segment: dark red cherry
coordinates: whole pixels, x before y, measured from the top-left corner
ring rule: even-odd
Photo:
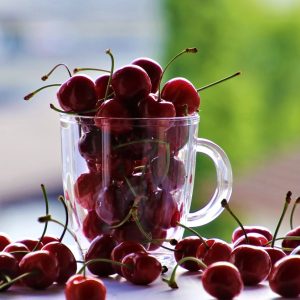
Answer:
[[[75,75],[70,78],[65,82],[61,85],[57,93],[57,97],[60,105],[64,111],[69,112],[69,111],[76,112],[80,112],[90,110],[96,108],[97,98],[95,84],[92,79],[85,75]]]
[[[21,243],[12,243],[8,245],[2,250],[5,252],[10,253],[16,258],[19,263],[23,257],[28,253],[30,252],[28,248],[28,247]]]
[[[20,273],[22,274],[30,272],[32,274],[27,277],[23,278],[22,281],[25,285],[34,289],[45,289],[51,285],[55,282],[57,278],[59,273],[59,269],[57,260],[50,252],[43,250],[32,252],[25,255],[20,262],[19,266],[20,268]]]
[[[130,105],[135,102],[146,97],[150,93],[152,88],[150,79],[148,75],[144,69],[136,65],[127,65],[115,71],[112,76],[111,83],[113,89],[116,96],[119,100],[123,101],[127,104]]]
[[[151,90],[152,93],[157,93],[158,89],[163,71],[161,66],[155,61],[151,59],[146,57],[141,57],[143,58],[137,58],[130,64],[139,66],[145,70],[149,77],[150,78],[152,87]]]
[[[148,251],[153,251],[159,248],[163,244],[165,239],[166,239],[167,235],[167,230],[161,228],[155,227],[151,232],[152,241],[149,246],[148,249]]]
[[[99,235],[105,234],[106,233],[110,233],[111,230],[109,225],[102,220],[98,215],[95,210],[90,210],[86,216],[83,222],[82,226],[82,230],[85,237],[90,241],[91,241],[96,237]]]
[[[4,282],[6,281],[5,276],[7,276],[12,279],[18,276],[19,274],[19,266],[18,262],[14,256],[12,254],[4,252],[0,252],[0,282]],[[1,291],[6,290],[10,287],[8,286],[5,288],[0,290]]]
[[[58,263],[58,269],[59,269],[57,278],[55,281],[60,284],[64,284],[71,276],[75,274],[77,269],[77,265],[76,260],[71,250],[65,245],[60,242],[51,242],[44,246],[42,249],[48,251],[51,255],[55,257]]]
[[[58,242],[59,240],[59,238],[49,235],[46,235],[42,237],[41,241],[43,244],[44,245],[45,245],[52,242]]]
[[[247,244],[255,246],[265,246],[270,241],[263,235],[258,233],[252,232],[250,233],[247,234],[248,241],[244,235],[239,237],[234,243],[234,248],[240,245]]]
[[[294,229],[289,231],[285,236],[286,238],[282,241],[282,247],[284,248],[288,248],[292,250],[286,250],[287,253],[289,253],[294,249],[299,246],[300,246],[300,239],[296,240],[290,240],[286,237],[298,237],[300,236],[300,226],[299,226],[295,228]]]
[[[206,269],[204,271],[202,275],[202,281],[205,291],[215,298],[218,299],[232,299],[240,294],[244,287],[242,279],[238,269],[232,264],[227,262],[216,262],[211,265]]]
[[[298,297],[300,294],[300,255],[294,255],[290,256],[287,256],[283,258],[276,262],[272,271],[269,278],[269,284],[272,291],[280,295],[280,296],[289,298]]]
[[[106,91],[110,75],[109,74],[105,74],[100,76],[95,80],[95,87],[98,100],[105,99],[106,93]],[[108,90],[108,92],[107,96],[109,96],[111,97],[113,93],[113,90],[111,86],[110,86]]]
[[[273,236],[269,229],[263,226],[244,226],[245,232],[248,233],[257,233],[262,235],[265,236],[268,241],[271,241],[273,238]],[[233,243],[239,238],[242,236],[244,236],[244,233],[241,227],[238,227],[233,231],[232,236],[232,243]]]
[[[0,232],[0,251],[2,251],[5,247],[11,243],[11,241],[10,237],[6,234],[2,232]]]
[[[98,196],[99,193],[102,186],[101,184],[102,182],[102,177],[100,173],[83,173],[78,177],[74,186],[74,190],[76,201],[78,204],[84,208],[91,210],[95,208],[96,203]]]
[[[164,86],[162,90],[161,95],[162,99],[169,101],[173,103],[176,109],[177,116],[183,116],[188,114],[192,114],[198,110],[200,105],[200,98],[196,89],[191,82],[184,78],[177,77],[179,78],[174,78],[168,81]]]
[[[127,255],[131,253],[141,252],[146,253],[148,253],[147,252],[143,245],[137,242],[131,241],[124,241],[119,244],[112,250],[111,255],[111,259],[114,261],[118,262],[122,262],[122,259]],[[116,271],[119,275],[123,276],[122,272],[121,271],[121,266],[115,264],[114,267]]]
[[[258,284],[267,278],[270,272],[271,268],[271,260],[267,252],[263,248],[255,246],[249,245],[242,245],[235,248],[231,253],[230,262],[234,264],[239,270],[241,274],[243,281],[245,285],[256,285]]]
[[[162,267],[159,261],[155,257],[151,256],[146,253],[142,252],[138,252],[136,253],[131,253],[127,255],[123,258],[122,263],[127,265],[131,267],[122,266],[121,271],[124,277],[129,281],[134,284],[139,285],[147,285],[151,283],[157,279],[161,275]]]
[[[274,268],[273,267],[277,261],[286,256],[285,252],[282,250],[278,248],[268,247],[264,247],[264,249],[268,254],[270,256],[272,268]]]
[[[110,259],[112,250],[116,247],[117,241],[110,235],[105,234],[95,238],[90,245],[88,250],[85,256],[85,261],[89,262],[87,261],[94,259],[102,258],[106,259]],[[88,265],[87,267],[92,274],[100,276],[107,276],[115,274],[115,269],[111,263],[103,262],[96,262]]]
[[[168,142],[170,146],[170,149],[171,153],[175,154],[187,144],[189,136],[189,127],[183,124],[179,124],[178,119],[173,126],[167,130],[165,134],[166,138],[166,142]]]
[[[197,253],[198,247],[204,242],[198,237],[194,236],[190,236],[183,239],[179,241],[175,247],[174,257],[178,263],[182,258],[187,257],[197,257]],[[200,270],[202,266],[196,262],[188,260],[181,264],[181,267],[193,272]]]
[[[85,299],[92,300],[106,300],[106,288],[102,280],[98,278],[87,276],[80,274],[73,275],[67,282],[65,289],[65,294],[66,300],[81,300]]]
[[[40,244],[38,239],[24,239],[16,242],[19,243],[26,245],[25,246],[30,250],[28,251],[33,251],[34,249],[37,250],[41,250],[43,246],[44,246],[42,242],[40,242]],[[37,245],[37,249],[36,247]]]

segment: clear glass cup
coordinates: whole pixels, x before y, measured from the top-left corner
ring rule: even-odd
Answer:
[[[183,229],[178,223],[193,227],[200,226],[214,220],[222,211],[221,200],[225,198],[229,201],[232,189],[232,172],[229,160],[223,150],[213,142],[197,137],[199,122],[199,118],[197,114],[185,117],[148,119],[144,118],[132,118],[128,119],[112,118],[98,118],[60,114],[62,159],[63,187],[69,210],[72,228],[76,233],[83,249],[87,249],[90,241],[98,235],[103,234],[112,234],[118,241],[133,240],[142,243],[146,248],[163,261],[169,259],[173,253],[160,246],[170,247],[169,243],[162,240],[173,238],[179,240],[183,234]],[[190,214],[191,203],[195,173],[196,153],[202,153],[210,157],[213,161],[216,169],[217,179],[217,186],[213,196],[204,207]]]

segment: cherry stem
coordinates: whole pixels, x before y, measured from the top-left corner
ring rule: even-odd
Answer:
[[[249,244],[249,240],[245,229],[243,225],[237,217],[232,211],[230,208],[226,199],[223,199],[221,202],[222,207],[225,208],[236,221],[238,223],[242,230],[246,240],[246,243]]]
[[[294,227],[293,225],[293,222],[294,214],[297,204],[300,204],[300,197],[298,197],[295,202],[292,209],[290,217],[290,227],[292,231]]]
[[[221,83],[235,77],[241,75],[241,72],[237,72],[237,73],[231,75],[215,82],[209,84],[197,89],[198,94],[199,92],[211,87],[219,84],[220,83]]]
[[[28,101],[29,100],[36,94],[42,90],[47,88],[50,87],[54,87],[61,86],[61,84],[51,84],[49,85],[48,85],[41,87],[38,89],[30,93],[25,96],[24,95],[24,100]]]
[[[286,236],[284,237],[276,238],[275,241],[284,240],[293,240],[297,241],[299,240],[300,242],[300,236]],[[267,246],[271,244],[273,240],[273,238],[271,241],[267,241],[269,242],[262,246]]]
[[[63,196],[59,196],[58,200],[62,203],[64,208],[65,214],[65,223],[63,231],[59,239],[60,244],[61,243],[64,237],[68,227],[69,221],[68,209],[64,198]]]
[[[87,266],[91,264],[100,262],[109,263],[120,266],[121,267],[123,266],[128,268],[131,269],[133,268],[133,266],[128,264],[126,264],[116,261],[108,259],[102,258],[98,258],[96,259],[92,259],[88,261],[84,262],[83,261],[83,266],[81,268],[77,273],[78,274],[84,273]]]
[[[147,240],[147,241],[151,242],[152,240],[152,235],[146,232],[142,226],[138,217],[138,215],[137,208],[136,208],[132,210],[132,216],[141,233],[144,235]]]
[[[93,68],[75,68],[73,71],[74,74],[79,72],[82,71],[98,71],[108,73],[110,73],[110,71],[105,69]]]
[[[194,234],[201,240],[204,245],[205,245],[206,249],[207,249],[211,248],[209,246],[203,237],[195,230],[179,222],[175,222],[178,223],[176,224],[183,228],[189,231]]]
[[[72,75],[69,68],[68,67],[68,66],[62,63],[58,64],[51,69],[47,74],[41,77],[41,80],[46,81],[53,72],[55,70],[59,67],[62,66],[66,68],[64,69],[66,69],[68,73],[70,78],[72,77]]]
[[[76,112],[70,111],[69,112],[61,110],[51,103],[49,104],[51,105],[49,105],[51,109],[57,112],[70,115],[80,115],[90,113],[96,112],[98,110],[96,109],[88,110],[80,112]]]
[[[114,57],[110,49],[108,49],[106,50],[106,54],[108,54],[110,56],[111,60],[111,70],[107,85],[105,95],[104,101],[107,100],[109,90],[111,82],[112,77],[114,70]]]
[[[292,195],[291,191],[288,191],[286,195],[286,197],[284,207],[281,215],[274,233],[271,245],[271,247],[274,247],[277,235],[282,222],[288,207],[291,201],[291,197]]]
[[[45,212],[47,216],[49,213],[49,203],[45,186],[43,185],[45,184],[41,184],[41,187],[45,203]],[[39,240],[35,246],[32,251],[33,252],[38,249],[39,245],[40,245],[42,240],[46,233],[48,225],[48,221],[47,220],[44,224],[44,229],[42,234]]]
[[[169,61],[163,70],[162,75],[161,73],[159,84],[158,97],[158,101],[160,101],[161,97],[161,82],[163,77],[165,73],[168,68],[173,62],[175,60],[182,55],[186,53],[196,53],[198,52],[197,48],[186,48],[180,52]]]
[[[163,278],[161,279],[169,285],[169,287],[173,289],[178,288],[178,286],[176,282],[176,277],[175,279],[177,269],[180,265],[187,261],[192,261],[197,263],[202,267],[205,269],[207,268],[207,265],[201,260],[194,257],[193,257],[187,256],[189,257],[185,257],[178,261],[178,262],[174,268],[169,279]]]
[[[25,273],[1,285],[0,286],[0,291],[1,291],[6,288],[10,286],[16,282],[24,278],[34,274],[35,273],[37,272],[28,272],[26,273]]]

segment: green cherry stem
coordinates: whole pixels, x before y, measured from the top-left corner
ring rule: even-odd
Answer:
[[[29,272],[25,273],[13,279],[12,279],[5,283],[1,285],[0,286],[0,291],[1,291],[18,281],[26,277],[28,277],[34,274],[36,272]]]
[[[221,83],[237,76],[241,75],[241,72],[237,72],[233,74],[222,79],[209,84],[204,86],[197,89],[198,94],[199,92],[211,87],[217,85]]]
[[[298,197],[295,202],[292,209],[290,217],[290,227],[292,231],[294,227],[293,225],[293,222],[294,214],[297,204],[300,204],[300,197]]]
[[[90,68],[86,67],[88,68],[75,68],[73,71],[74,74],[82,71],[98,71],[108,73],[110,73],[110,71],[105,69],[95,68]]]
[[[276,228],[275,230],[271,244],[271,247],[274,247],[277,235],[282,222],[288,207],[291,201],[291,197],[292,195],[291,191],[288,191],[286,195],[286,197],[284,207],[281,215]]]
[[[47,74],[41,77],[41,80],[46,81],[53,72],[55,70],[59,67],[62,66],[66,69],[70,78],[72,77],[72,76],[71,72],[69,68],[66,64],[61,63],[59,64],[58,64],[51,69]]]
[[[221,202],[222,207],[225,208],[236,221],[238,223],[242,230],[246,240],[246,243],[249,244],[249,240],[245,229],[243,225],[237,217],[232,211],[230,208],[226,199],[223,199]]]
[[[106,49],[106,54],[108,54],[110,56],[111,60],[111,69],[107,85],[105,95],[105,97],[104,101],[107,100],[109,90],[111,82],[112,77],[114,70],[114,57],[110,49],[108,49],[107,51]]]
[[[54,105],[51,103],[49,104],[50,108],[51,109],[57,112],[70,115],[80,115],[89,113],[93,113],[97,111],[97,109],[93,109],[80,112],[66,111],[64,111],[58,108]]]
[[[60,84],[52,84],[44,86],[43,86],[34,91],[30,93],[25,96],[24,95],[24,100],[28,101],[29,100],[36,94],[44,89],[48,88],[49,87],[57,87],[62,85]]]
[[[198,263],[204,269],[208,268],[207,267],[207,265],[201,260],[194,257],[188,257],[190,256],[186,257],[185,257],[178,261],[178,262],[174,268],[169,279],[165,278],[162,278],[162,280],[168,284],[170,288],[174,289],[178,288],[178,286],[176,282],[176,272],[178,267],[182,264],[187,261],[192,261]]]
[[[62,204],[64,208],[65,214],[65,223],[63,231],[59,239],[60,244],[61,243],[64,237],[68,227],[69,221],[68,209],[64,198],[63,196],[59,196],[58,199]]]

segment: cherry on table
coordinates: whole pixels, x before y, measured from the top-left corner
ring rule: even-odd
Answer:
[[[292,250],[285,250],[287,254],[293,251],[296,247],[300,246],[300,230],[300,226],[297,227],[287,232],[283,241],[282,242],[282,247],[284,248],[288,248]],[[296,239],[294,240],[288,238],[291,237],[297,237],[299,238],[297,241]]]
[[[19,263],[23,257],[28,253],[30,252],[27,246],[21,243],[15,243],[17,242],[7,245],[3,250],[3,252],[11,253],[17,260]]]
[[[247,233],[247,237],[243,235],[236,239],[233,245],[234,248],[239,246],[245,244],[256,246],[263,246],[267,245],[270,240],[269,240],[263,235],[259,233],[253,232],[249,232],[251,233]]]
[[[9,277],[10,278],[14,278],[18,276],[19,274],[19,266],[18,262],[15,257],[11,254],[6,252],[0,252],[0,281],[2,282],[6,282],[6,280],[5,276]],[[0,291],[2,291],[6,290],[10,287],[9,285],[2,289]]]
[[[49,243],[54,242],[58,242],[59,240],[60,239],[56,237],[51,235],[44,235],[41,239],[41,241],[44,246]]]
[[[25,239],[17,241],[17,243],[20,243],[25,245],[29,250],[29,251],[33,251],[34,249],[37,250],[41,250],[44,245],[44,244],[37,239]]]
[[[11,243],[11,239],[10,238],[6,233],[0,232],[0,251],[2,251],[5,247]]]
[[[262,235],[266,237],[267,241],[271,241],[273,237],[272,233],[270,231],[267,227],[261,226],[244,226],[244,229],[247,234],[250,233],[257,233]],[[244,236],[244,233],[241,227],[238,227],[233,231],[232,236],[232,243],[233,243],[242,236]]]

